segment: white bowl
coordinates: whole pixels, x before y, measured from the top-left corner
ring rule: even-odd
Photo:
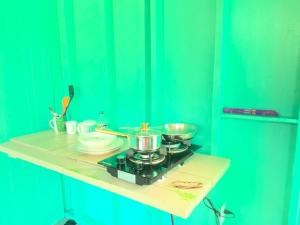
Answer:
[[[79,136],[79,142],[83,145],[87,146],[88,147],[103,147],[111,144],[117,137],[113,135],[108,134],[104,134],[96,132],[89,132],[91,133],[87,133],[80,135]]]

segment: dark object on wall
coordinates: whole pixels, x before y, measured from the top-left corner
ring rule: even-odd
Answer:
[[[74,89],[73,85],[69,85],[68,87],[69,95],[69,101],[67,105],[63,115],[65,115],[73,98],[74,96]]]
[[[74,96],[74,89],[73,85],[69,85],[68,89],[69,87],[69,92],[70,102]]]
[[[278,116],[279,114],[274,110],[267,110],[249,109],[231,108],[223,108],[223,112],[225,113],[234,114],[240,114],[251,115],[268,116]]]
[[[69,220],[63,225],[76,225],[77,223],[73,220]]]

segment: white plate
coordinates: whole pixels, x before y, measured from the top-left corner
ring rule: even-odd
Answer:
[[[113,135],[98,133],[100,132],[90,132],[92,133],[82,134],[84,135],[79,135],[79,140],[80,144],[89,147],[97,147],[95,148],[107,146],[111,144],[117,137]]]
[[[115,151],[116,150],[120,149],[120,148],[123,144],[123,140],[121,139],[115,139],[115,141],[109,145],[101,147],[89,148],[91,147],[87,148],[87,147],[83,145],[79,145],[77,149],[79,152],[87,154],[95,155],[99,155],[104,154]]]

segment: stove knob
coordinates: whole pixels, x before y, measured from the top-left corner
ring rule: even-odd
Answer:
[[[141,162],[136,162],[136,170],[139,171],[143,170],[143,163]]]
[[[129,149],[127,152],[127,156],[129,157],[133,157],[135,153],[136,152],[132,149]]]
[[[118,155],[117,158],[117,164],[120,165],[125,165],[126,161],[126,159],[124,155]]]

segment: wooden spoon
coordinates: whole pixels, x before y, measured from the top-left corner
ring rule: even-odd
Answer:
[[[66,112],[66,110],[70,102],[70,97],[66,96],[62,99],[62,115],[64,116]]]

